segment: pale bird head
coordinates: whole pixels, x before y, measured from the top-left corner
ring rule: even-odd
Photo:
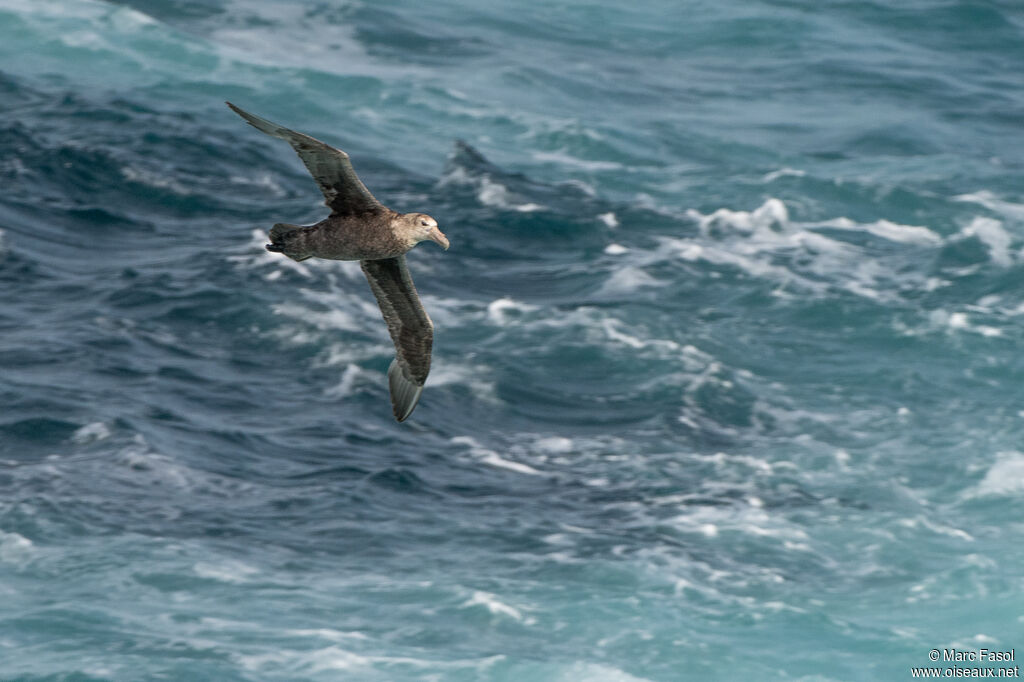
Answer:
[[[449,242],[445,235],[439,229],[436,220],[428,215],[420,213],[408,215],[413,224],[413,229],[414,239],[416,243],[426,240],[434,241],[446,250],[449,248]]]

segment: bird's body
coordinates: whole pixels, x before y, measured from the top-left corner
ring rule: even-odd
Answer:
[[[397,213],[378,202],[358,178],[346,153],[308,136],[283,127],[244,111],[228,102],[229,107],[262,132],[289,141],[319,186],[332,213],[325,219],[311,226],[299,226],[278,222],[270,231],[267,249],[300,261],[313,257],[338,260],[359,260],[379,305],[396,349],[396,357],[387,371],[394,415],[398,421],[404,421],[416,406],[429,371],[433,336],[432,322],[420,302],[406,264],[405,253],[421,241],[429,239],[448,249],[448,241],[433,218],[423,213]]]
[[[401,220],[401,214],[387,209],[379,212],[349,215],[332,215],[311,226],[298,226],[281,223],[272,228],[270,234],[273,249],[300,260],[311,257],[339,260],[361,260],[397,257],[407,252],[411,247],[407,240],[402,239],[396,234],[394,226]]]

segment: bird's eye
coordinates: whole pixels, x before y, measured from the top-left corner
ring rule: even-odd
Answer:
[[[428,222],[425,220],[421,220],[421,225],[424,226],[428,226]]]

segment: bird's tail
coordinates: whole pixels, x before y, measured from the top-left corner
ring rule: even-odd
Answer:
[[[310,258],[311,254],[306,243],[306,227],[282,223],[273,225],[269,233],[271,243],[266,245],[266,249],[271,252],[281,253],[296,261],[302,261]]]

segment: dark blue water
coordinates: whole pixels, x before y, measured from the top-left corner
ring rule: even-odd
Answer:
[[[935,648],[1024,650],[1024,326],[1024,11],[1014,1],[521,3],[184,0],[0,0],[0,676],[5,680],[803,680],[904,680]],[[224,99],[347,150],[366,185],[390,207],[433,214],[453,244],[447,253],[426,243],[409,254],[410,268],[436,328],[433,370],[417,411],[404,425],[392,420],[385,374],[394,349],[357,263],[287,260],[262,249],[273,222],[311,223],[326,215],[319,192],[286,143],[260,135],[223,106]]]

